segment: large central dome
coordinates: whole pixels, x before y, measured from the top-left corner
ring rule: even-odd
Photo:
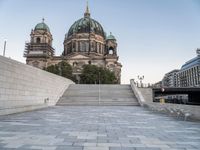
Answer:
[[[76,33],[89,33],[91,32],[102,36],[105,37],[104,31],[100,23],[99,23],[95,20],[89,17],[85,17],[83,18],[82,18],[76,21],[70,28],[68,32],[68,37],[74,34],[74,33],[78,34]]]
[[[68,32],[67,37],[69,37],[74,34],[83,33],[94,33],[101,36],[105,38],[105,34],[103,28],[100,23],[90,17],[90,15],[89,10],[87,5],[86,12],[84,13],[84,17],[74,22],[74,23],[70,28]]]
[[[89,13],[88,3],[84,15],[84,17],[74,22],[74,23],[70,28],[68,32],[65,36],[64,43],[64,49],[63,56],[67,56],[71,57],[74,54],[80,54],[95,56],[99,57],[99,56],[103,57],[103,56],[107,55],[110,50],[115,51],[115,42],[112,46],[108,44],[116,41],[115,36],[111,35],[106,38],[106,35],[100,23],[90,17],[90,11]]]

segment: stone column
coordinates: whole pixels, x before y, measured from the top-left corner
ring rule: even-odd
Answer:
[[[78,42],[76,40],[75,45],[75,50],[77,53],[78,49]]]

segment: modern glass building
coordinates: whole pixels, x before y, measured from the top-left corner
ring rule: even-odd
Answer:
[[[197,55],[196,57],[188,61],[183,65],[182,66],[180,70],[176,69],[169,72],[165,74],[165,75],[162,80],[162,85],[160,86],[167,87],[200,87],[200,49],[197,49],[196,51]]]
[[[197,49],[197,56],[194,58],[186,62],[181,68],[177,75],[178,87],[200,87],[200,49]]]

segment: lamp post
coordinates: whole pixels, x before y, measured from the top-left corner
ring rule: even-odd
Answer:
[[[58,63],[58,65],[59,75],[62,76],[62,62]]]
[[[4,42],[4,46],[3,55],[5,57],[6,46],[7,40],[5,38]]]
[[[134,84],[136,84],[135,79],[132,79]]]
[[[98,94],[99,92],[98,97],[98,102],[100,106],[100,70],[99,72],[99,87]]]
[[[143,86],[142,80],[144,79],[144,74],[143,76],[139,76],[138,74],[138,79],[140,80],[140,84],[142,88]]]
[[[136,86],[139,87],[139,84],[137,80],[136,82]]]

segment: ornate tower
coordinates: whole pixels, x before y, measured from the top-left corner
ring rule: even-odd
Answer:
[[[105,62],[106,66],[109,70],[114,72],[117,79],[117,82],[120,83],[121,77],[121,67],[122,67],[121,63],[118,62],[117,47],[117,43],[116,39],[112,34],[111,32],[110,35],[106,37],[106,47]]]
[[[41,23],[39,23],[35,26],[34,30],[32,29],[30,36],[30,42],[29,42],[25,44],[25,48],[24,57],[26,57],[26,63],[28,64],[42,69],[47,66],[48,59],[54,56],[54,50],[52,47],[52,41],[53,39],[49,28],[44,22],[44,18]]]
[[[111,55],[115,55],[116,57],[117,53],[117,45],[115,37],[113,36],[111,32],[110,31],[110,35],[106,38],[106,51],[107,53],[105,54],[109,55],[107,54]]]

